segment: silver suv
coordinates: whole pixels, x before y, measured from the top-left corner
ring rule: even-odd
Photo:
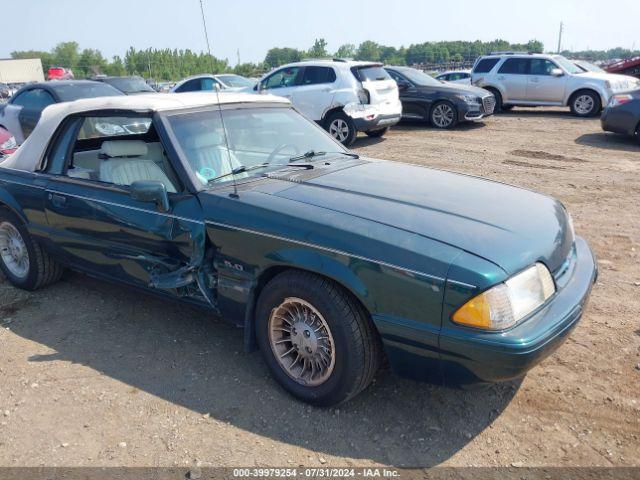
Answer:
[[[614,93],[640,87],[640,80],[629,76],[597,72],[586,72],[561,55],[537,54],[510,52],[499,52],[486,56],[479,57],[472,70],[472,83],[492,92],[496,99],[496,111],[506,110],[516,106],[569,106],[574,115],[582,117],[596,116]]]

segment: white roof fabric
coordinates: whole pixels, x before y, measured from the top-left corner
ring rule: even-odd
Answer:
[[[39,121],[32,133],[14,154],[0,164],[0,168],[6,168],[32,172],[38,169],[42,162],[47,145],[61,122],[71,114],[103,110],[127,110],[139,112],[143,111],[154,112],[214,105],[218,105],[218,95],[214,92],[192,92],[194,93],[162,94],[143,94],[139,95],[102,97],[82,99],[71,102],[65,102],[51,105],[45,108]],[[219,92],[219,98],[220,104],[246,103],[281,103],[285,105],[290,103],[288,99],[271,95]]]

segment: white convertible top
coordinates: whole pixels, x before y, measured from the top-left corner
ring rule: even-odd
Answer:
[[[45,108],[39,121],[32,133],[14,154],[0,164],[0,168],[6,168],[32,172],[37,170],[42,163],[45,151],[51,138],[62,121],[71,114],[104,110],[128,110],[136,112],[154,112],[214,105],[218,105],[218,96],[213,92],[174,93],[145,94],[130,96],[117,96],[90,98],[54,104]],[[233,93],[219,92],[220,104],[247,103],[275,103],[290,104],[286,98],[270,95],[263,95],[243,93]]]

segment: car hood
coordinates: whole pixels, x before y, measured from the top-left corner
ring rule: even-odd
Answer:
[[[577,75],[580,79],[587,79],[601,81],[609,81],[614,91],[615,90],[627,90],[640,87],[640,82],[637,78],[627,75],[617,74],[605,72],[584,72]]]
[[[312,205],[416,234],[454,246],[490,261],[512,274],[538,261],[543,261],[552,272],[560,268],[572,248],[573,234],[565,209],[559,202],[549,197],[519,188],[470,176],[405,164],[375,160],[369,160],[356,166],[320,174],[309,169],[307,179],[298,172],[288,179],[286,175],[279,176],[277,180],[296,182],[291,186],[286,186],[270,193],[283,198]]]
[[[484,97],[490,95],[490,92],[482,88],[471,85],[449,83],[448,81],[437,86],[419,86],[416,88],[420,91],[433,91],[446,92],[452,94],[467,94],[476,95],[480,97]]]

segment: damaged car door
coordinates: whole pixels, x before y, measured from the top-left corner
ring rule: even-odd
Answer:
[[[105,277],[214,305],[215,278],[202,268],[205,252],[205,231],[199,203],[195,196],[187,192],[168,159],[150,117],[130,116],[96,116],[69,118],[55,137],[47,154],[45,208],[53,245],[65,262],[79,269]]]

